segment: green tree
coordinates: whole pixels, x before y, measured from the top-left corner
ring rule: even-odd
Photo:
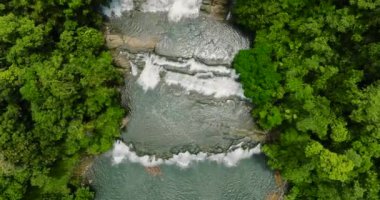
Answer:
[[[98,31],[102,17],[97,11],[104,1],[50,0],[11,0],[4,4],[0,4],[0,199],[89,199],[93,198],[92,192],[87,188],[82,188],[78,182],[74,180],[73,171],[83,155],[102,153],[110,148],[114,139],[119,135],[119,123],[125,111],[120,106],[117,88],[122,82],[121,74],[112,64],[111,54],[104,49],[104,41],[102,33]]]
[[[234,10],[235,22],[254,34],[255,40],[251,50],[241,51],[236,57],[233,65],[239,73],[247,97],[251,98],[254,105],[253,115],[263,129],[281,133],[279,139],[264,146],[264,151],[269,158],[269,165],[281,171],[290,184],[288,199],[379,199],[379,148],[379,105],[380,101],[379,90],[380,23],[380,1],[331,1],[281,0],[277,1],[237,0]]]

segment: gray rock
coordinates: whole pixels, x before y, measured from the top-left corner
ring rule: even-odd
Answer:
[[[106,46],[110,49],[115,49],[122,46],[124,43],[124,41],[120,35],[114,34],[106,34],[105,38],[106,40]]]

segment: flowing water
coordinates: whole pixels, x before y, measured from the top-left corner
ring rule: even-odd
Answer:
[[[95,178],[92,184],[96,190],[96,199],[103,200],[253,200],[264,199],[268,192],[272,190],[274,186],[271,173],[264,164],[266,159],[261,155],[255,155],[250,159],[242,160],[236,167],[228,167],[212,162],[207,162],[197,163],[190,167],[185,169],[170,165],[162,165],[160,168],[160,174],[155,176],[147,173],[147,169],[138,164],[128,162],[124,162],[117,165],[112,165],[112,157],[104,156],[95,161],[96,168],[89,173]]]
[[[241,33],[226,23],[214,20],[198,11],[203,1],[199,0],[114,0],[109,8],[104,8],[104,13],[111,17],[112,29],[127,38],[140,42],[155,41],[153,49],[136,48],[136,44],[120,47],[120,54],[129,60],[131,65],[131,73],[126,76],[126,86],[123,94],[125,103],[130,110],[128,124],[122,136],[122,141],[117,141],[111,151],[97,158],[87,176],[96,192],[96,199],[105,200],[130,199],[134,200],[147,199],[157,200],[170,199],[228,200],[233,199],[242,200],[263,199],[276,188],[272,172],[265,166],[265,158],[261,153],[259,143],[251,138],[254,133],[254,123],[250,115],[251,103],[245,98],[237,75],[230,65],[235,54],[241,49],[248,48],[250,42]]]

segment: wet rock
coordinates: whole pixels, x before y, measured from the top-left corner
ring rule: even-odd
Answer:
[[[238,51],[240,49],[245,49],[249,47],[249,41],[239,32],[228,25],[208,18],[202,18],[176,25],[180,27],[174,32],[168,32],[162,40],[156,45],[155,52],[159,55],[169,57],[195,58],[197,60],[208,65],[223,65],[228,66],[232,61],[234,56]]]
[[[201,152],[201,148],[197,145],[193,144],[188,144],[186,145],[176,146],[170,149],[170,151],[171,153],[176,155],[177,154],[181,153],[188,152],[192,154],[199,154],[197,153]]]
[[[229,9],[230,0],[209,0],[211,1],[210,10],[209,14],[216,19],[220,20],[224,20],[226,17],[228,13],[230,8]]]
[[[203,0],[202,3],[204,5],[211,5],[212,0]]]
[[[168,71],[180,73],[191,75],[195,75],[195,72],[191,72],[188,67],[181,68],[175,67],[168,65],[164,65],[163,68]]]
[[[131,65],[130,67],[130,62],[126,55],[125,55],[118,51],[117,51],[113,53],[113,58],[116,65],[122,68],[128,72],[130,71]]]
[[[123,47],[127,49],[129,52],[133,53],[144,52],[148,52],[153,51],[158,41],[158,38],[153,37],[147,38],[141,38],[124,35],[123,38],[124,42],[124,46]]]
[[[107,46],[112,49],[118,48],[125,49],[131,53],[148,52],[154,51],[157,54],[172,59],[184,58],[186,59],[193,58],[208,65],[222,65],[229,66],[232,61],[235,54],[241,49],[245,49],[249,47],[249,40],[241,33],[228,24],[203,15],[195,19],[189,19],[183,20],[177,23],[171,23],[166,19],[166,15],[161,13],[143,13],[135,11],[126,16],[111,20],[109,29],[114,31],[111,33],[107,33]],[[117,29],[122,38],[114,33]]]
[[[283,187],[284,183],[284,182],[281,175],[279,171],[275,171],[274,178],[275,176],[275,182],[277,187]]]
[[[247,140],[243,142],[245,143],[241,146],[245,149],[250,149],[255,147],[259,144],[258,142],[254,142],[251,140],[247,138],[244,139]],[[247,141],[248,140],[250,141]]]
[[[124,41],[120,35],[116,34],[106,34],[106,46],[110,49],[115,49],[123,45],[124,43]]]
[[[226,17],[230,9],[229,4],[230,6],[230,0],[203,0],[202,3],[200,10],[203,12],[208,14],[214,18],[218,20],[224,20]]]
[[[181,146],[174,146],[176,147],[172,147],[170,150],[170,153],[174,155],[177,154],[179,154],[181,151]]]
[[[265,199],[268,200],[281,200],[284,198],[277,192],[272,192],[268,194]]]
[[[157,45],[155,49],[155,53],[159,55],[171,58],[177,58],[179,57],[184,58],[188,58],[186,59],[192,58],[194,50],[194,46],[193,41],[189,38],[182,37],[185,35],[189,35],[190,34],[182,33],[184,34],[179,34],[179,32],[177,32],[163,37]],[[180,32],[182,32],[186,29],[182,29]]]
[[[92,166],[94,161],[94,157],[92,156],[83,156],[80,161],[77,165],[73,173],[73,178],[76,180],[80,181],[82,185],[87,185],[91,183],[91,179],[90,181],[87,176],[86,176],[89,170]]]
[[[226,7],[222,5],[216,5],[211,7],[210,12],[211,16],[215,17],[216,19],[223,20],[225,19],[229,11],[225,9],[227,8]]]
[[[201,151],[199,146],[194,144],[188,144],[190,145],[186,145],[184,148],[184,150],[188,151],[192,154],[197,154]]]
[[[123,118],[122,122],[121,129],[126,128],[130,119],[129,120],[129,116],[127,116]]]
[[[200,10],[203,12],[210,14],[211,12],[211,5],[203,5],[205,4],[201,5]]]
[[[137,10],[141,10],[142,8],[141,9],[142,4],[146,2],[146,0],[133,0],[134,6],[136,11]]]
[[[221,147],[222,146],[215,145],[211,150],[210,152],[216,154],[222,153],[226,151],[227,150]]]

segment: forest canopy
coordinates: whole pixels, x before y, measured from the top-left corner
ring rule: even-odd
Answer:
[[[306,0],[280,0],[276,1],[260,0],[237,0],[234,10],[235,22],[250,32],[255,40],[251,49],[241,51],[236,57],[233,64],[240,76],[246,96],[253,100],[254,108],[252,113],[261,128],[270,131],[272,135],[279,135],[272,142],[264,146],[264,151],[268,157],[270,166],[280,171],[282,175],[289,183],[288,199],[332,199],[336,200],[363,199],[380,199],[380,181],[379,177],[380,165],[380,0],[330,0],[326,1]]]
[[[111,54],[104,49],[104,40],[100,28],[102,17],[98,11],[101,0],[86,1],[70,0],[11,0],[5,2],[0,0],[0,200],[33,199],[91,199],[93,195],[88,188],[80,187],[80,182],[73,178],[73,170],[82,156],[96,154],[108,150],[119,133],[119,122],[125,111],[120,107],[119,94],[116,88],[122,83],[121,74],[113,67]]]

